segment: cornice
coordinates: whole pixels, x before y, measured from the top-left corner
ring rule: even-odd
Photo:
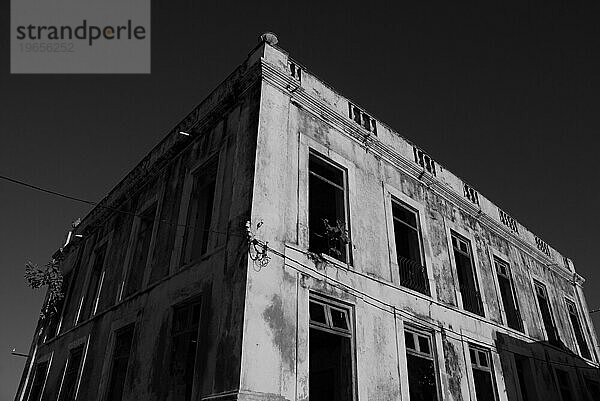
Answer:
[[[390,146],[383,143],[373,134],[332,108],[328,104],[307,92],[298,81],[264,59],[261,59],[261,67],[263,80],[288,95],[291,103],[305,110],[331,126],[362,146],[365,150],[386,161],[401,171],[411,176],[432,191],[469,214],[492,232],[505,238],[517,248],[526,253],[538,262],[554,272],[565,280],[573,281],[573,273],[561,267],[551,258],[531,244],[494,219],[486,212],[466,199],[452,188],[422,168],[413,161],[406,158]],[[414,146],[410,141],[404,140]],[[495,208],[499,209],[494,203]]]

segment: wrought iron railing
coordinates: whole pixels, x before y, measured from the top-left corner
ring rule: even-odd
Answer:
[[[398,256],[400,283],[403,286],[427,295],[430,295],[426,269],[418,263],[410,259],[400,256]]]
[[[463,304],[463,308],[466,310],[476,314],[482,316],[484,315],[483,311],[483,307],[480,294],[477,290],[473,288],[468,287],[466,288],[460,288]]]

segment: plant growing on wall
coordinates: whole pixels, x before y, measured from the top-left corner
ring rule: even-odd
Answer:
[[[28,284],[33,290],[44,286],[48,287],[47,299],[40,313],[41,320],[47,319],[57,312],[57,304],[64,296],[62,289],[63,278],[59,267],[60,259],[53,259],[49,262],[41,267],[31,262],[27,262],[25,266],[25,272],[24,276]]]
[[[326,259],[322,256],[325,254],[332,256],[339,259],[343,257],[343,254],[339,247],[340,243],[343,246],[348,245],[351,243],[349,235],[344,223],[337,219],[334,225],[330,224],[328,219],[322,219],[324,228],[322,232],[316,235],[326,240],[326,249],[319,253],[312,252],[308,252],[308,257],[316,264],[325,263]]]

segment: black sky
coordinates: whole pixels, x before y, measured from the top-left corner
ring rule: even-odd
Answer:
[[[599,9],[594,3],[460,2],[323,2],[281,1],[274,3],[175,0],[152,3],[152,75],[9,75],[9,5],[4,3],[0,15],[2,26],[0,76],[0,173],[95,201],[101,199],[194,105],[198,103],[242,61],[265,30],[277,32],[282,47],[313,72],[431,154],[439,162],[470,183],[546,241],[573,259],[577,270],[587,278],[586,293],[590,308],[600,307],[600,275],[596,267],[596,248],[599,244],[600,198],[597,149],[599,144],[600,34],[598,24]],[[24,361],[8,354],[13,347],[27,353],[43,294],[29,290],[22,279],[24,261],[45,262],[60,245],[71,222],[86,213],[89,207],[0,182],[0,264],[3,274],[0,285],[0,333],[0,399],[12,399]],[[595,319],[600,328],[600,312]]]

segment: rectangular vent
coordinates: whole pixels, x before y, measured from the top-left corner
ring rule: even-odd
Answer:
[[[348,103],[349,118],[367,130],[377,136],[377,127],[376,120],[369,115],[358,107],[349,102]]]
[[[296,64],[292,62],[288,62],[288,67],[290,74],[293,78],[299,82],[301,82],[302,74],[302,69]]]
[[[465,198],[466,198],[474,204],[479,206],[479,201],[478,192],[467,184],[463,182],[463,191]]]
[[[419,165],[425,170],[434,176],[436,176],[436,164],[434,160],[426,153],[414,146],[413,147],[414,157],[415,162]]]
[[[550,249],[547,243],[546,243],[541,239],[539,237],[535,236],[535,240],[537,248],[545,254],[550,257],[551,256]]]
[[[513,232],[518,234],[518,226],[516,220],[509,215],[501,209],[497,209],[499,210],[500,221],[509,228]]]

